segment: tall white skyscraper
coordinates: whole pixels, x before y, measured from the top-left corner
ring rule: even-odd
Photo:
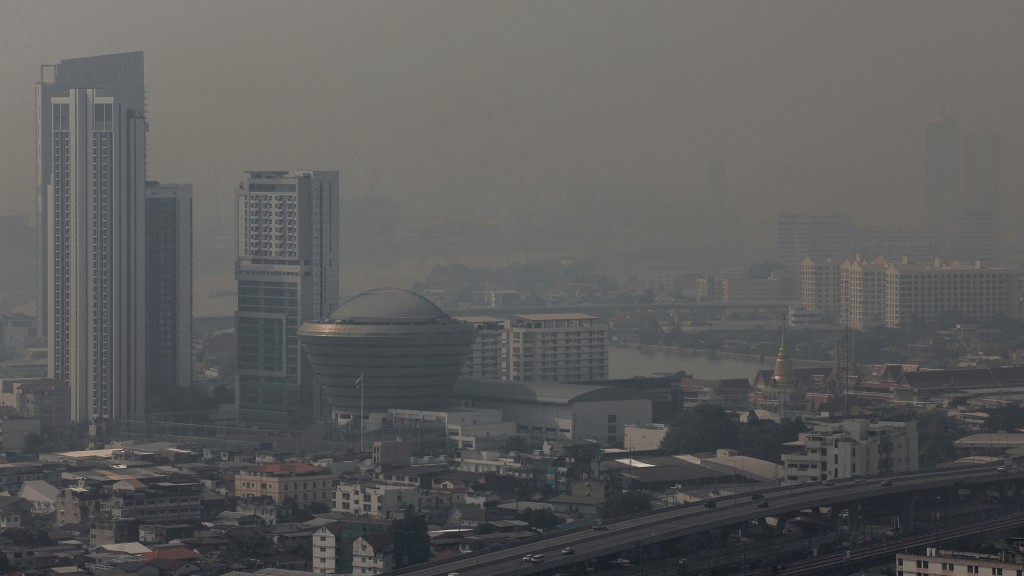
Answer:
[[[48,343],[50,377],[70,386],[72,419],[77,422],[102,421],[139,417],[144,413],[145,339],[145,297],[144,270],[146,143],[145,95],[142,52],[137,52],[68,60],[44,67],[37,88],[38,182],[41,240],[46,251],[40,281],[47,291],[40,301]]]
[[[146,396],[149,411],[159,411],[161,404],[191,384],[192,367],[191,356],[192,312],[192,185],[146,182],[146,199],[145,203],[146,261],[145,275],[146,293]]]
[[[238,306],[236,316],[236,334],[238,342],[237,400],[242,418],[276,418],[296,420],[317,412],[311,368],[301,353],[297,331],[304,322],[328,317],[339,303],[339,228],[339,172],[333,171],[249,171],[236,193],[238,233],[236,276],[238,284]]]

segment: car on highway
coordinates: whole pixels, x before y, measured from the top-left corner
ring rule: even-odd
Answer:
[[[893,484],[892,480],[886,479],[887,480],[882,480],[880,483],[881,486],[887,487],[891,487]]]
[[[531,556],[531,558],[530,562],[536,564],[544,562],[544,554],[535,554]]]
[[[762,508],[768,508],[770,503],[766,500],[761,500],[757,505],[757,507]]]
[[[562,555],[573,555],[575,552],[573,548],[567,546],[562,549],[561,552]]]
[[[606,530],[607,526],[602,519],[597,519],[592,522],[591,529],[594,530]]]
[[[763,494],[757,493],[750,496],[751,501],[752,500],[760,500],[764,498]]]
[[[830,480],[823,480],[822,483],[823,486],[834,486],[834,482]]]
[[[1008,470],[1005,466],[1001,466],[996,469],[996,472],[1001,473],[1006,473],[1009,471]]]
[[[707,501],[705,502],[704,503],[704,507],[710,509],[716,508],[718,504],[714,501]]]

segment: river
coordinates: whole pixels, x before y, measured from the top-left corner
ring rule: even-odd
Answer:
[[[661,349],[640,349],[628,347],[609,346],[609,377],[615,379],[649,375],[658,372],[674,372],[682,370],[698,378],[708,379],[747,378],[753,381],[759,369],[774,369],[775,355],[765,356],[763,363],[756,358],[735,357],[721,355],[712,357],[702,353],[693,353]],[[794,360],[794,367],[802,367],[802,363]]]

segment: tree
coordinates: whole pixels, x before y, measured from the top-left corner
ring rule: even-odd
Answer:
[[[964,435],[964,431],[959,423],[943,411],[936,409],[919,412],[917,419],[917,428],[919,440],[919,460],[922,467],[932,467],[955,458],[954,441]]]
[[[614,495],[605,500],[605,502],[598,506],[600,515],[604,518],[616,518],[635,513],[650,510],[652,509],[652,497],[650,493],[642,492],[630,491]]]
[[[276,548],[270,537],[262,533],[255,532],[250,534],[244,534],[236,536],[229,536],[229,543],[223,555],[224,559],[229,562],[234,563],[242,562],[250,558],[259,558],[272,555],[276,552]]]
[[[561,523],[561,519],[550,510],[526,508],[518,513],[518,519],[528,523],[530,527],[544,531],[555,527]]]
[[[982,430],[986,432],[1015,432],[1024,427],[1024,408],[1016,405],[1008,405],[988,410],[988,417],[982,426]]]
[[[800,432],[808,430],[802,420],[786,418],[779,423],[769,420],[761,420],[751,411],[746,423],[740,424],[737,436],[739,449],[744,455],[769,461],[776,462],[781,459],[781,448],[784,443],[796,440]]]
[[[738,422],[724,410],[723,406],[703,403],[684,411],[672,422],[660,448],[672,453],[688,453],[709,452],[722,448],[735,448],[738,444]]]

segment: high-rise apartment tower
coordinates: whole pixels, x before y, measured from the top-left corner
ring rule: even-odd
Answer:
[[[238,286],[238,306],[236,316],[236,332],[238,343],[237,400],[242,418],[303,418],[317,410],[313,401],[311,367],[301,353],[297,330],[304,322],[328,317],[339,302],[339,281],[338,258],[339,175],[337,171],[248,171],[237,192],[238,244],[236,275]]]
[[[145,273],[146,303],[146,396],[149,411],[160,411],[160,403],[191,384],[192,280],[192,186],[188,184],[171,184],[150,181],[146,183],[145,211],[146,215]]]
[[[41,251],[40,289],[46,291],[39,296],[41,333],[48,338],[49,376],[71,387],[71,418],[78,422],[140,417],[144,411],[145,346],[144,329],[144,267],[146,146],[145,92],[142,51],[60,61],[57,65],[43,66],[37,88],[37,169],[38,226]]]

